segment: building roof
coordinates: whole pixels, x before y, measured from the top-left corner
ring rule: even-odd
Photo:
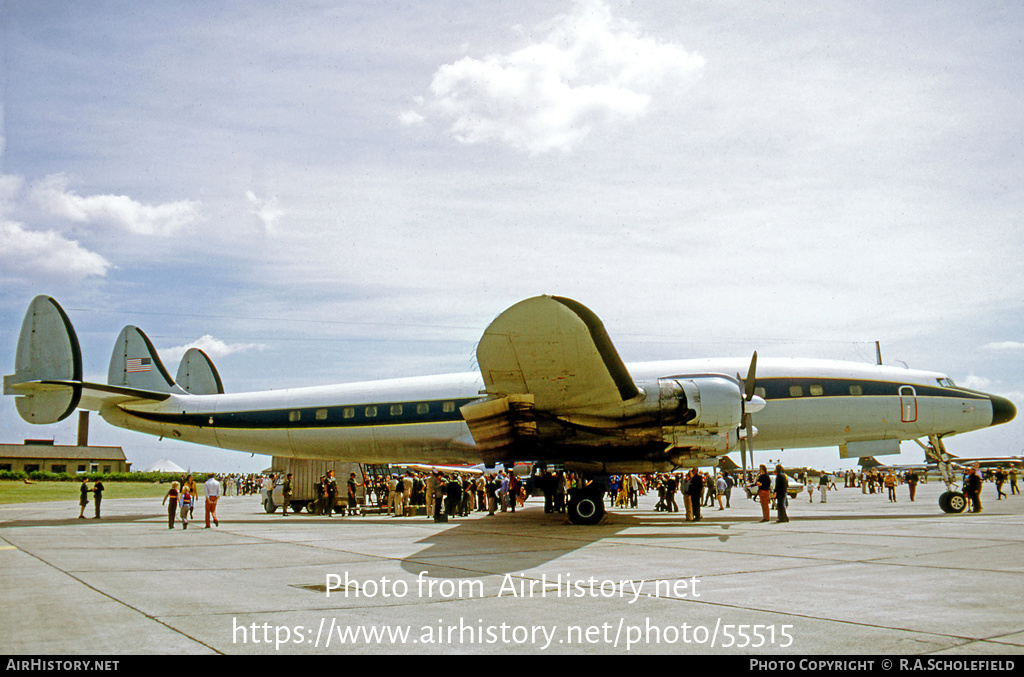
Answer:
[[[50,444],[0,444],[0,458],[35,459],[101,460],[126,461],[126,457],[121,447],[77,446],[62,446]]]

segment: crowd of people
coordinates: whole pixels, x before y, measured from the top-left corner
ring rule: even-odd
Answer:
[[[265,483],[269,478],[265,474],[255,473],[244,474],[238,473],[231,473],[229,474],[217,474],[216,477],[222,486],[224,496],[239,496],[259,494]]]
[[[467,516],[473,512],[487,512],[490,516],[500,512],[515,512],[517,508],[522,508],[527,497],[527,491],[521,477],[512,472],[500,471],[491,475],[454,472],[443,472],[435,470],[430,472],[407,471],[403,474],[393,474],[366,481],[366,500],[382,508],[385,513],[393,517],[418,515],[421,511],[429,518],[450,518]]]
[[[314,485],[315,497],[310,512],[321,515],[331,515],[341,490],[347,495],[342,514],[359,515],[372,511],[395,517],[422,515],[436,519],[468,516],[471,512],[514,512],[523,507],[529,493],[543,494],[545,513],[565,513],[570,490],[585,487],[590,480],[575,474],[552,470],[540,471],[526,479],[511,471],[499,471],[492,474],[410,470],[371,478],[350,473],[342,488],[331,470]],[[730,509],[732,492],[737,485],[744,487],[746,495],[762,504],[762,522],[769,521],[770,509],[778,512],[780,522],[788,521],[789,479],[780,465],[771,473],[763,464],[758,472],[738,473],[705,471],[695,468],[683,473],[609,475],[605,494],[611,508],[639,508],[639,498],[655,491],[658,499],[653,510],[673,513],[680,512],[680,501],[687,521],[701,521],[703,508]],[[911,469],[863,469],[834,474],[799,471],[795,476],[803,485],[812,504],[816,488],[820,494],[819,502],[826,503],[828,492],[836,490],[836,479],[841,476],[844,488],[860,488],[863,494],[886,494],[890,502],[898,502],[898,488],[907,487],[910,501],[915,501],[917,484],[928,481],[926,475]],[[274,487],[275,475],[251,474],[212,474],[204,485],[206,527],[219,525],[216,515],[216,501],[223,496],[258,494],[263,489]],[[1011,494],[1019,494],[1017,470],[996,468],[985,472],[976,466],[964,472],[962,490],[970,511],[981,512],[981,489],[984,481],[995,483],[998,501],[1007,497],[1004,485],[1009,482]],[[191,473],[173,484],[163,499],[168,508],[168,527],[174,529],[175,517],[179,515],[184,529],[192,519],[199,491]],[[82,482],[80,518],[90,497],[95,501],[98,518],[103,484],[91,488]],[[290,474],[284,481],[286,515],[291,491]]]

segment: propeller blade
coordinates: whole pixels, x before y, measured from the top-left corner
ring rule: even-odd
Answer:
[[[754,395],[756,380],[755,371],[756,373],[757,352],[754,351],[748,371],[746,379],[744,379],[745,391],[745,399],[749,402]]]

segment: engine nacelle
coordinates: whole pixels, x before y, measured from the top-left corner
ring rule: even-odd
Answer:
[[[700,375],[683,375],[659,379],[663,439],[670,446],[705,450],[714,453],[725,453],[735,448],[738,442],[736,431],[742,423],[743,409],[743,388],[739,380],[720,374],[704,374]]]

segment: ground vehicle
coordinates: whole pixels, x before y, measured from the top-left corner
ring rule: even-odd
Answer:
[[[322,476],[326,476],[329,470],[334,470],[338,491],[333,508],[335,512],[341,512],[348,508],[348,498],[347,485],[350,473],[355,473],[359,485],[356,489],[357,505],[364,505],[365,490],[362,484],[367,470],[361,464],[346,462],[288,458],[274,456],[270,473],[275,476],[273,489],[267,483],[261,491],[261,499],[266,513],[274,513],[283,503],[283,483],[288,473],[292,474],[292,493],[290,507],[295,512],[306,510],[311,512],[318,497],[316,486]]]

